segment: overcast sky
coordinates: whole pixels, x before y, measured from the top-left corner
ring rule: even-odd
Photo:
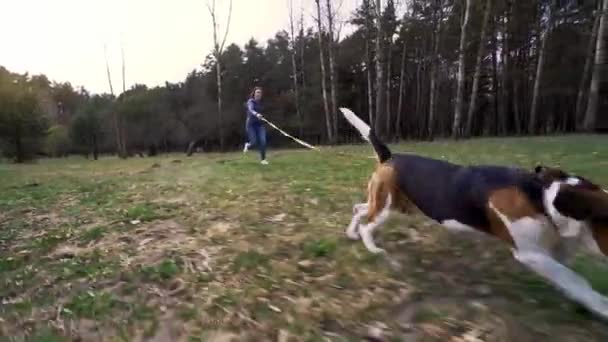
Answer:
[[[212,48],[212,26],[206,0],[2,0],[3,19],[0,23],[0,64],[13,72],[36,74],[43,73],[54,81],[70,81],[74,87],[83,86],[94,93],[109,92],[104,59],[104,44],[106,44],[115,93],[121,90],[121,67],[120,48],[121,40],[125,51],[127,89],[134,83],[142,83],[151,86],[184,80],[188,73],[199,66]],[[277,31],[288,27],[288,0],[233,0],[232,22],[226,45],[234,42],[242,47],[252,36],[264,45]],[[312,24],[312,16],[315,11],[315,0],[293,0],[296,13],[303,4],[307,25]],[[341,19],[346,20],[361,0],[333,0],[336,4],[341,3],[340,12]],[[225,27],[229,0],[217,0],[221,32]],[[343,32],[350,32],[350,28],[346,27]]]

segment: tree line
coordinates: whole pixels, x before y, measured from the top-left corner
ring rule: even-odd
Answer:
[[[183,81],[150,88],[139,83],[125,90],[123,65],[123,92],[115,96],[108,67],[109,93],[92,94],[83,88],[74,89],[69,83],[50,82],[45,75],[16,74],[0,66],[0,149],[5,156],[20,162],[42,155],[57,157],[76,152],[97,158],[100,153],[116,153],[123,159],[137,153],[155,154],[161,151],[179,151],[191,154],[198,149],[224,151],[242,147],[245,137],[244,125],[246,97],[254,86],[264,87],[264,115],[282,128],[314,144],[339,144],[358,140],[356,134],[339,116],[338,107],[349,107],[374,126],[381,137],[391,141],[403,139],[465,138],[477,136],[529,135],[601,130],[608,128],[608,53],[608,0],[552,0],[530,1],[500,0],[362,0],[360,7],[347,18],[340,18],[333,0],[315,0],[314,25],[305,27],[304,12],[296,13],[290,0],[286,0],[290,9],[289,25],[264,44],[252,39],[242,47],[235,44],[225,45],[230,26],[230,13],[224,28],[220,32],[214,2],[210,3],[209,12],[214,28],[213,41],[213,49]],[[269,138],[274,146],[290,146],[292,142],[271,130]],[[341,25],[346,20],[356,28],[351,34],[341,37]]]

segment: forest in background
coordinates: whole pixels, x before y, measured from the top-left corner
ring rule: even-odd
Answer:
[[[264,115],[279,127],[313,144],[338,144],[359,141],[356,133],[340,116],[338,107],[349,107],[366,121],[374,124],[380,136],[389,141],[488,136],[531,135],[608,130],[608,0],[553,0],[531,1],[493,0],[362,0],[359,8],[347,18],[339,18],[335,7],[338,1],[316,0],[315,26],[305,27],[303,14],[291,10],[290,25],[263,44],[253,39],[242,47],[234,44],[224,46],[231,22],[217,29],[213,36],[214,48],[207,56],[201,50],[201,64],[182,81],[152,88],[139,84],[125,90],[123,69],[122,93],[116,95],[117,84],[108,84],[108,93],[92,94],[84,88],[75,88],[68,82],[53,82],[45,76],[13,73],[0,65],[0,151],[6,157],[19,163],[40,156],[60,157],[75,153],[97,158],[100,154],[118,154],[122,159],[141,152],[151,155],[161,152],[193,152],[198,147],[205,151],[227,151],[241,148],[245,140],[245,101],[254,85],[264,88]],[[294,144],[271,129],[269,139],[273,147],[287,147]],[[354,33],[342,36],[339,23],[346,20],[355,25]],[[210,6],[208,15],[216,22],[215,7]],[[406,9],[398,16],[397,7]]]

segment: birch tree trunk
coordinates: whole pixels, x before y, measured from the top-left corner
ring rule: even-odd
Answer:
[[[377,130],[379,136],[384,137],[384,133],[381,129],[382,127],[380,123],[385,114],[385,94],[384,89],[385,83],[384,66],[385,62],[384,55],[384,51],[382,42],[384,35],[382,24],[382,0],[376,0],[375,8],[376,30],[375,55],[376,75],[376,112],[374,126]]]
[[[481,29],[479,47],[477,55],[473,80],[473,84],[471,93],[470,102],[467,115],[467,122],[465,132],[465,136],[470,136],[472,127],[473,117],[476,109],[478,94],[480,76],[483,57],[485,53],[485,41],[487,28],[492,6],[492,0],[487,0]]]
[[[232,10],[232,0],[230,0],[228,18],[226,29],[222,42],[220,43],[218,39],[218,28],[216,12],[215,0],[213,0],[211,5],[208,4],[208,8],[212,19],[214,48],[213,54],[214,54],[216,65],[216,79],[218,92],[217,97],[218,122],[219,124],[218,131],[220,142],[220,149],[223,150],[224,148],[223,120],[222,105],[222,96],[221,57],[229,29]]]
[[[290,36],[292,45],[291,50],[292,75],[294,91],[295,99],[296,114],[298,119],[299,136],[301,137],[303,134],[303,122],[300,107],[300,100],[299,91],[298,76],[296,58],[297,50],[295,34],[294,23],[293,8],[293,4],[292,0],[289,1],[290,15]]]
[[[456,138],[461,136],[461,123],[464,104],[465,71],[466,65],[465,66],[466,58],[466,46],[467,32],[469,24],[469,16],[472,0],[465,0],[464,18],[462,22],[461,29],[459,49],[459,61],[457,81],[456,102],[452,131],[452,137]]]
[[[396,133],[398,137],[402,137],[402,126],[403,104],[405,88],[405,69],[406,63],[407,43],[404,39],[401,57],[400,73],[399,86],[398,105],[396,115],[397,115],[396,122],[396,129],[395,133]]]
[[[119,130],[121,138],[121,150],[120,157],[124,159],[128,157],[127,138],[125,124],[125,120],[123,115],[119,115]],[[125,66],[124,51],[121,45],[122,74],[122,81],[123,95],[126,91],[125,70]]]
[[[299,51],[300,57],[301,78],[302,86],[306,87],[305,68],[305,58],[304,54],[305,50],[304,29],[303,8],[301,12],[300,25],[300,30],[299,34],[300,42],[300,47]]]
[[[386,86],[386,119],[385,124],[386,122],[385,132],[387,137],[391,137],[391,128],[392,124],[391,119],[391,85],[392,63],[392,52],[391,47],[392,45],[390,41],[388,42],[387,57],[387,63]]]
[[[374,98],[373,71],[372,48],[371,44],[373,28],[373,24],[370,19],[371,15],[371,0],[363,0],[364,8],[366,12],[365,23],[365,30],[366,58],[365,63],[366,67],[367,85],[367,89],[369,117],[369,123],[371,126],[374,122]]]
[[[507,121],[509,105],[509,83],[511,68],[510,54],[511,56],[509,41],[510,37],[509,32],[509,26],[511,19],[511,3],[508,1],[503,22],[502,49],[502,73],[500,91],[501,99],[499,109],[499,115],[498,120],[499,128],[499,134],[506,135],[508,130],[507,125]]]
[[[492,77],[494,96],[494,116],[492,124],[492,128],[490,131],[497,135],[499,131],[499,124],[501,112],[500,107],[500,94],[499,89],[498,70],[498,42],[496,37],[498,32],[498,25],[494,25],[495,28],[494,33],[492,36],[492,51],[493,51],[491,56],[492,60],[492,71],[493,77]]]
[[[429,113],[427,130],[428,138],[432,140],[434,136],[436,98],[437,76],[437,72],[439,60],[438,53],[439,55],[439,47],[442,17],[441,13],[442,9],[442,5],[441,0],[435,2],[436,4],[435,15],[436,19],[434,36],[432,61],[431,64],[430,87]]]
[[[114,107],[112,116],[114,128],[116,143],[116,151],[119,158],[123,159],[127,156],[123,153],[124,150],[122,136],[122,130],[121,126],[120,115]],[[104,56],[106,64],[106,69],[109,86],[112,97],[114,97],[113,87],[111,79],[111,74],[108,61],[107,54],[107,50],[104,44]],[[113,101],[117,101],[116,97]]]
[[[334,137],[338,138],[338,126],[337,105],[338,107],[337,98],[337,77],[335,63],[335,46],[334,23],[334,13],[332,12],[331,1],[333,0],[326,0],[327,9],[328,29],[329,39],[328,46],[328,50],[330,73],[330,80],[331,102],[331,112],[333,123]]]
[[[598,108],[600,86],[601,78],[606,76],[602,74],[602,69],[606,68],[605,63],[608,62],[606,56],[606,45],[608,26],[607,20],[608,4],[608,0],[603,0],[600,22],[598,30],[595,60],[589,93],[587,107],[583,127],[585,130],[590,131],[594,129],[596,124]]]
[[[420,51],[417,47],[416,52],[417,63],[416,68],[416,98],[415,102],[416,110],[416,118],[421,118],[425,117],[424,112],[422,109],[422,97],[423,79],[422,81],[423,73],[423,63],[425,63],[421,55]],[[423,136],[425,131],[424,127],[424,123],[427,120],[422,120],[422,124],[419,125],[421,129],[417,133],[419,137]]]
[[[584,117],[585,106],[584,99],[585,91],[588,86],[591,73],[591,67],[595,57],[595,51],[597,43],[597,38],[601,14],[601,6],[596,13],[587,50],[586,59],[577,96],[576,108],[575,113],[576,123],[579,128],[582,128]]]
[[[517,79],[513,79],[513,106],[514,116],[515,128],[515,132],[518,136],[521,132],[522,126],[521,112],[520,107],[520,99],[519,82],[521,82]]]
[[[323,42],[322,38],[323,34],[321,13],[320,0],[315,0],[317,7],[317,13],[318,35],[319,48],[320,60],[321,72],[322,90],[323,102],[325,114],[327,134],[327,137],[330,143],[334,143],[334,139],[332,125],[332,121],[328,103],[327,89],[326,82],[326,75]]]
[[[536,73],[533,90],[532,101],[530,113],[530,119],[528,129],[528,134],[535,134],[537,131],[538,103],[539,98],[540,84],[542,79],[544,67],[546,47],[547,45],[548,37],[552,29],[553,18],[554,14],[553,12],[554,8],[552,3],[549,10],[549,15],[547,30],[541,35],[539,53],[536,69]]]
[[[371,50],[371,44],[368,37],[366,44],[366,56],[367,60],[366,63],[367,85],[368,104],[369,112],[369,121],[370,125],[373,124],[374,120],[373,85],[372,63]]]

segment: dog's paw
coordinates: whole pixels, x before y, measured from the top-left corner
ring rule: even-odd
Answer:
[[[377,247],[370,247],[369,246],[368,251],[374,254],[387,254],[387,253],[384,249]]]
[[[360,235],[355,231],[347,230],[346,233],[345,233],[348,238],[352,240],[358,240],[360,239]]]

